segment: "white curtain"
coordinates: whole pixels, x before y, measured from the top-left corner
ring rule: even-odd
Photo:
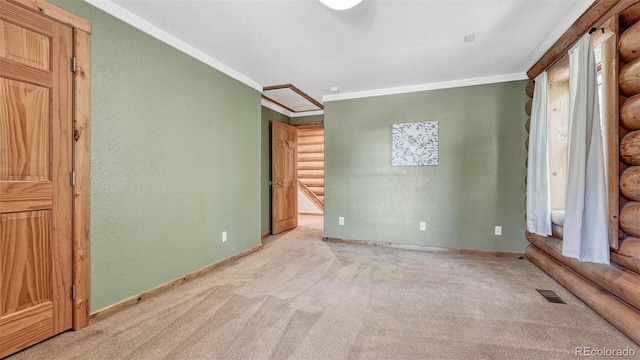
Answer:
[[[568,179],[566,197],[565,218],[563,232],[563,255],[584,261],[605,264],[609,263],[608,218],[603,137],[600,117],[594,48],[591,35],[586,35],[570,50],[569,111],[570,131],[568,165]]]
[[[531,113],[527,178],[527,197],[526,206],[527,228],[529,232],[544,236],[551,235],[551,216],[549,186],[549,170],[547,132],[548,128],[547,122],[548,112],[548,82],[547,73],[543,72],[535,80],[534,94]]]

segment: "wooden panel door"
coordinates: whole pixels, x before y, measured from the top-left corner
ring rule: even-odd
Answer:
[[[297,227],[297,148],[297,129],[293,126],[282,123],[276,121],[272,121],[272,234],[276,234]]]
[[[70,180],[72,165],[72,29],[2,0],[0,6],[0,357],[10,354],[72,327],[72,189]]]

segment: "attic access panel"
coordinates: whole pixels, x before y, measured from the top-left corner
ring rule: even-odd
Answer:
[[[319,102],[308,95],[296,87],[290,84],[285,84],[283,85],[268,86],[263,88],[263,97],[270,101],[279,105],[294,113],[323,110],[324,106]]]

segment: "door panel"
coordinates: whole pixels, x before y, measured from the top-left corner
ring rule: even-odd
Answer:
[[[15,25],[6,21],[0,20],[0,37],[5,39],[4,43],[0,45],[0,57],[18,62],[25,65],[44,70],[50,70],[50,38],[46,36],[21,26]]]
[[[0,282],[3,286],[3,296],[0,300],[0,310],[4,317],[43,303],[51,302],[52,294],[52,285],[50,280],[51,256],[51,220],[50,211],[33,211],[29,212],[10,213],[0,215],[0,227],[3,231],[0,235],[0,244],[2,244],[0,259],[4,266]]]
[[[0,78],[0,90],[3,95],[3,114],[0,118],[0,157],[0,180],[41,180],[50,179],[48,162],[49,156],[49,107],[50,91],[46,88],[4,78]]]
[[[1,355],[6,355],[18,351],[35,343],[34,339],[45,339],[55,335],[53,324],[53,306],[51,302],[47,302],[31,308],[30,311],[23,311],[15,313],[0,319],[0,326],[3,330],[0,338],[3,349]]]
[[[72,168],[72,74],[70,67],[72,52],[72,29],[44,18],[2,0],[0,4],[0,357],[5,356],[70,328],[72,324],[72,190],[70,179]]]
[[[292,126],[278,122],[272,121],[272,128],[272,235],[297,227],[297,129]]]

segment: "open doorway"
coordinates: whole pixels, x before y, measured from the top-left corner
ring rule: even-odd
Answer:
[[[324,194],[324,131],[323,122],[304,123],[291,125],[285,122],[273,120],[270,124],[270,137],[269,158],[270,170],[269,185],[271,194],[269,204],[270,231],[263,238],[263,244],[266,236],[280,234],[295,228],[302,227],[306,230],[314,230],[319,231],[318,238],[322,237],[323,230]]]
[[[314,216],[322,222],[324,209],[324,105],[292,84],[264,86],[262,97],[263,161],[268,152],[268,158],[263,162],[262,185],[262,238],[297,227],[299,217]],[[267,170],[271,174],[265,178]],[[268,161],[269,166],[264,168]]]
[[[324,212],[324,128],[323,123],[315,123],[295,125],[297,129],[298,137],[297,167],[298,187],[298,214],[303,215],[322,216]]]
[[[298,135],[298,152],[297,156],[298,178],[298,224],[307,228],[314,229],[323,229],[324,207],[324,122],[315,122],[295,125]]]

